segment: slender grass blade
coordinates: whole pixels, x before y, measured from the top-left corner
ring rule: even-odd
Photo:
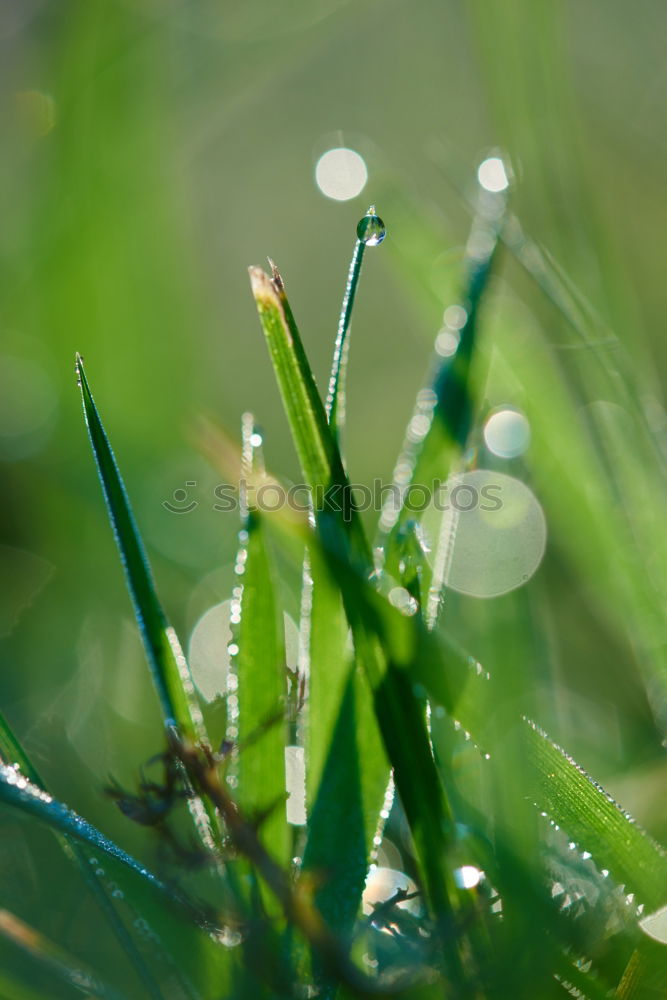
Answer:
[[[125,487],[89,387],[81,357],[77,355],[76,366],[87,427],[110,518],[120,553],[136,615],[166,724],[175,725],[191,739],[204,737],[203,723],[192,680],[177,638],[167,619],[157,596],[147,558],[133,515]]]

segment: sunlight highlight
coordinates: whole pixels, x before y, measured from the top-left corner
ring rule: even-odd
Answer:
[[[339,201],[345,201],[355,198],[363,191],[368,179],[368,173],[365,161],[359,153],[351,149],[343,147],[337,147],[329,150],[322,155],[316,164],[315,175],[316,183],[322,193],[328,198]]]
[[[518,410],[503,408],[491,414],[484,427],[484,440],[487,448],[496,456],[507,459],[518,457],[524,453],[529,446],[531,434],[530,425],[526,417]]]
[[[509,185],[509,181],[503,161],[498,157],[489,157],[482,162],[479,166],[477,174],[478,180],[481,186],[486,190],[493,193],[499,193],[505,191]]]

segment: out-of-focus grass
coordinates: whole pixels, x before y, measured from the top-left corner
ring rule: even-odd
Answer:
[[[97,391],[106,399],[107,425],[122,457],[170,617],[185,635],[205,607],[229,596],[236,541],[234,515],[212,511],[215,478],[191,447],[189,429],[199,410],[212,411],[228,426],[248,407],[271,432],[272,466],[295,477],[297,469],[243,279],[246,263],[271,251],[285,268],[320,384],[324,384],[352,226],[367,204],[366,192],[353,207],[325,201],[313,186],[313,161],[325,146],[347,141],[365,154],[392,238],[367,271],[357,311],[348,397],[350,471],[356,479],[388,474],[439,317],[457,286],[469,215],[449,178],[462,181],[492,146],[505,148],[518,176],[513,205],[527,231],[555,257],[615,334],[636,370],[660,447],[664,430],[661,236],[664,218],[663,10],[657,2],[644,5],[640,16],[623,4],[569,4],[548,10],[530,3],[391,5],[388,17],[378,3],[298,5],[277,20],[268,3],[244,12],[119,1],[7,4],[0,15],[2,151],[0,169],[2,192],[0,333],[3,354],[37,366],[3,395],[2,421],[33,393],[41,404],[42,426],[2,445],[3,557],[10,599],[0,681],[0,700],[54,791],[138,853],[155,854],[149,835],[126,824],[100,792],[110,770],[124,778],[154,752],[159,721],[119,576],[110,571],[112,546],[81,435],[70,360],[76,348],[95,361]],[[651,474],[651,457],[621,410],[603,411],[612,462],[625,491],[612,496],[601,484],[599,436],[590,441],[589,407],[620,401],[596,359],[618,369],[619,348],[573,341],[564,321],[507,255],[490,303],[483,350],[491,362],[490,404],[511,400],[525,408],[533,424],[534,485],[547,509],[553,543],[526,600],[536,621],[541,656],[523,655],[531,692],[549,711],[551,728],[577,757],[625,791],[624,803],[664,838],[667,818],[654,804],[664,771],[660,741],[641,682],[663,646],[662,482]],[[17,844],[20,835],[41,840],[3,815],[5,869],[27,873],[20,914],[57,939],[58,906],[43,906],[34,864]],[[476,656],[503,670],[497,647],[486,649],[481,621],[513,623],[513,598],[500,598],[487,607],[462,598],[453,602],[460,636],[482,635]],[[85,907],[56,863],[62,893],[54,891],[77,939],[85,928]],[[199,508],[176,516],[160,505],[189,480]],[[628,545],[627,512],[641,547]]]

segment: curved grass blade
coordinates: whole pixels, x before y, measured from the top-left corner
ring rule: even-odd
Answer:
[[[155,1000],[163,1000],[163,994],[116,909],[108,892],[90,864],[90,854],[86,855],[85,850],[68,835],[53,831],[66,857],[77,866],[102,912],[150,996]],[[0,714],[0,759],[9,766],[13,765],[35,786],[46,793],[46,788],[39,774],[16,738],[4,717]]]
[[[340,443],[345,423],[346,379],[349,351],[349,328],[366,245],[375,246],[384,240],[385,230],[383,222],[376,214],[375,206],[371,205],[365,217],[358,223],[356,240],[347,280],[337,332],[325,409],[334,439]]]
[[[57,800],[27,778],[17,766],[0,764],[0,801],[31,815],[62,833],[70,836],[114,858],[160,892],[167,894],[168,890],[148,869],[125,852],[98,830],[68,807]]]
[[[350,320],[365,248],[365,244],[357,238],[350,266],[336,338],[326,405],[326,412],[334,437],[340,441],[344,427],[346,410],[345,403],[347,366],[349,357],[349,341],[348,337]]]
[[[218,944],[219,932],[209,917],[185,897],[170,889],[142,864],[125,852],[86,820],[33,784],[15,767],[0,764],[0,801],[40,820],[57,833],[93,849],[95,855],[105,855],[109,872],[102,868],[96,856],[88,859],[94,874],[101,880],[105,896],[108,887],[112,887],[121,907],[127,906],[134,914],[132,935],[134,944],[141,952],[141,963],[150,960],[151,989],[144,974],[144,983],[152,996],[162,998],[173,995],[194,1000],[201,1000],[200,983],[203,991],[209,990],[211,982],[223,983],[230,973],[230,953]]]

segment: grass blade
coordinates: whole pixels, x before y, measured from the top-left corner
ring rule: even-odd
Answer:
[[[250,268],[251,285],[301,467],[310,490],[316,519],[321,526],[337,534],[340,543],[349,547],[356,561],[367,566],[371,563],[370,550],[359,521],[355,514],[348,482],[340,455],[329,426],[324,406],[318,392],[299,332],[288,302],[281,277],[275,267],[272,279],[259,267]],[[346,527],[340,531],[342,521]]]
[[[465,263],[467,275],[461,302],[445,311],[445,326],[438,334],[426,390],[419,392],[394,474],[394,489],[382,512],[380,520],[380,541],[385,551],[385,569],[398,580],[402,553],[402,540],[409,522],[416,517],[406,504],[410,489],[416,485],[425,488],[429,497],[438,482],[444,482],[454,469],[462,454],[472,425],[473,405],[470,374],[478,333],[479,311],[496,259],[500,235],[504,221],[505,196],[483,192],[479,208],[470,232]],[[438,604],[442,581],[434,578],[432,588],[427,577],[421,582],[424,593],[435,587],[429,598],[429,607]]]
[[[201,1000],[202,992],[209,990],[212,982],[222,984],[230,974],[230,953],[215,941],[216,929],[207,916],[186,898],[173,892],[146,868],[79,815],[32,783],[14,767],[0,764],[0,801],[40,820],[58,834],[93,849],[95,855],[102,854],[106,859],[107,872],[101,867],[96,857],[87,858],[92,870],[101,880],[100,890],[107,896],[107,885],[112,886],[121,908],[128,908],[133,918],[132,938],[120,935],[122,943],[139,951],[137,970],[151,996],[163,1000],[178,981],[179,994],[194,1000]],[[137,956],[131,956],[137,966]]]
[[[291,838],[286,819],[285,747],[288,741],[285,711],[287,681],[282,620],[279,616],[273,585],[274,573],[267,546],[266,530],[261,514],[253,506],[249,495],[251,506],[243,511],[243,545],[236,564],[242,569],[241,618],[238,635],[239,651],[235,659],[239,705],[237,730],[240,752],[238,756],[238,802],[245,814],[263,816],[259,837],[267,850],[284,866],[291,859]],[[253,476],[262,476],[260,451],[252,443],[255,430],[251,414],[246,414],[244,420],[244,478],[251,483]]]
[[[339,592],[318,552],[311,546],[312,606],[310,619],[307,766],[308,810],[308,836],[303,857],[303,870],[314,872],[323,882],[316,895],[317,904],[331,928],[345,936],[349,933],[356,915],[389,778],[390,769],[375,716],[370,688],[359,672],[349,644],[347,623]]]
[[[103,883],[91,865],[91,854],[86,852],[83,847],[68,835],[54,830],[55,835],[66,857],[77,866],[102,912],[150,996],[155,1000],[163,1000],[163,995],[155,979],[143,958],[132,936],[128,931]],[[0,758],[7,765],[14,765],[36,787],[46,792],[44,783],[6,721],[0,712]]]
[[[524,791],[574,840],[591,853],[599,868],[607,868],[618,885],[623,884],[651,909],[664,904],[667,884],[667,852],[651,838],[562,750],[532,721],[525,719],[521,722],[525,751],[535,773],[535,782]],[[481,748],[493,750],[489,723],[492,717],[491,692],[487,674],[475,660],[446,638],[428,631],[416,615],[410,618],[402,615],[358,577],[356,587],[347,567],[330,555],[330,564],[338,574],[345,576],[345,586],[352,592],[359,606],[367,605],[366,620],[372,623],[380,641],[392,651],[396,660],[415,683],[422,684],[433,704],[440,705],[469,732]]]
[[[166,888],[148,869],[125,852],[98,830],[68,807],[52,797],[32,782],[15,766],[1,764],[0,769],[0,801],[36,817],[61,833],[71,836],[112,857],[151,885],[157,890],[166,893]]]
[[[109,515],[125,572],[127,582],[168,734],[172,738],[174,727],[181,736],[194,741],[207,742],[203,718],[189,669],[174,629],[170,626],[156,593],[146,554],[132,513],[125,487],[89,387],[81,357],[77,355],[76,366],[87,427]],[[216,849],[217,821],[214,808],[194,795],[188,803],[194,826],[204,846],[212,852]]]
[[[349,353],[349,328],[366,245],[375,246],[385,239],[385,228],[381,219],[376,215],[375,206],[371,205],[368,211],[357,227],[357,237],[349,270],[336,337],[330,378],[326,403],[326,414],[331,427],[334,439],[340,444],[345,422],[346,400],[346,378]]]
[[[641,829],[601,787],[533,722],[525,719],[524,732],[525,746],[537,776],[538,806],[557,822],[581,848],[590,852],[598,866],[608,870],[616,882],[634,893],[649,910],[664,905],[667,900],[667,852]]]
[[[166,725],[176,725],[182,733],[191,739],[204,738],[203,720],[197,701],[193,683],[177,638],[167,619],[157,596],[147,558],[132,512],[126,490],[89,387],[81,357],[77,354],[76,369],[81,392],[86,423],[111,522],[125,572],[127,581]]]
[[[332,436],[282,283],[276,270],[272,280],[259,268],[250,268],[251,284],[304,475],[315,497],[314,506],[319,533],[325,548],[337,553],[367,576],[373,569],[369,548],[359,519],[350,500],[349,486],[338,450]],[[441,862],[443,833],[451,826],[441,786],[432,757],[422,709],[406,676],[384,658],[383,649],[351,594],[341,587],[342,598],[354,638],[356,656],[372,689],[376,714],[389,759],[394,769],[397,788],[404,802],[415,840],[429,898],[435,912],[444,917],[450,912],[449,897]],[[325,504],[333,486],[340,490],[342,502],[337,509]],[[453,967],[459,966],[449,933],[444,940]],[[432,804],[427,813],[420,806],[426,800]]]

